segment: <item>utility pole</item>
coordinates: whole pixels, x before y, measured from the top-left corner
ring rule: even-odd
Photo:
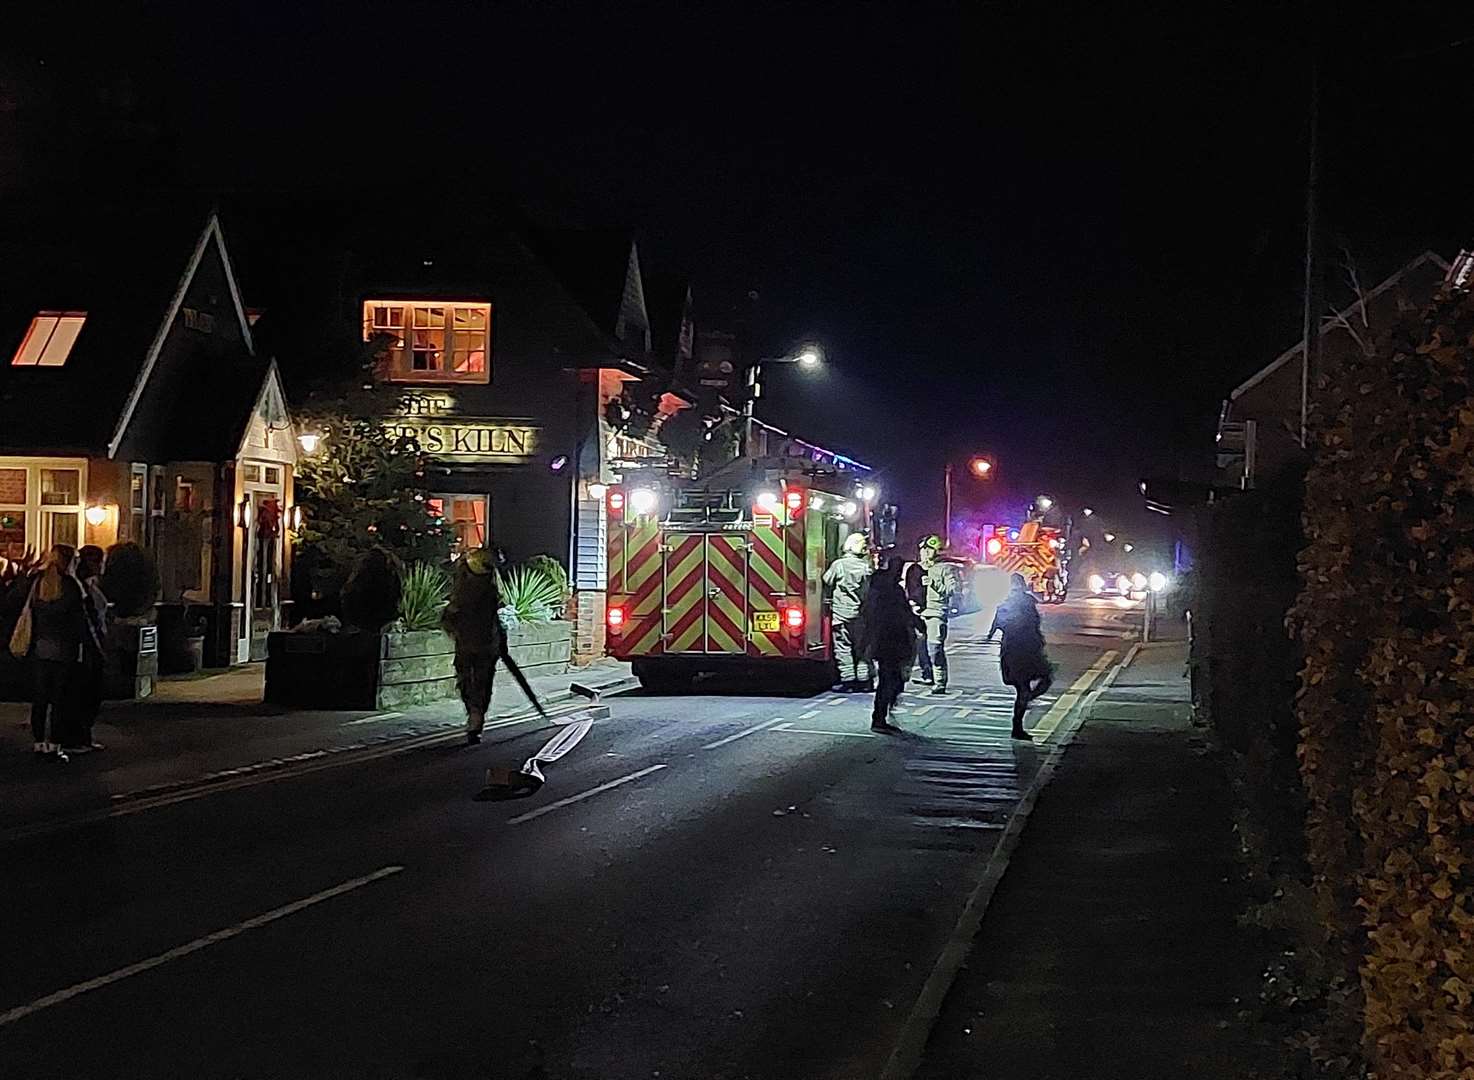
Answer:
[[[1320,373],[1320,347],[1319,318],[1321,307],[1321,277],[1318,255],[1319,179],[1320,163],[1320,62],[1316,19],[1319,6],[1313,2],[1307,6],[1310,13],[1310,94],[1308,116],[1308,162],[1306,192],[1306,231],[1302,369],[1301,378],[1301,417],[1300,440],[1303,449],[1309,446],[1308,418],[1311,392]]]
[[[953,465],[951,461],[947,461],[944,472],[944,522],[943,545],[944,550],[950,548],[950,533],[952,513]]]

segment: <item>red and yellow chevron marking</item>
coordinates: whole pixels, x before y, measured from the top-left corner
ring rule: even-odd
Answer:
[[[787,593],[801,600],[804,595],[805,563],[805,525],[803,517],[798,517],[782,529],[786,545]]]
[[[618,655],[654,655],[662,651],[661,586],[663,579],[659,527],[654,523],[641,523],[617,530],[618,542],[611,536],[610,593],[626,595],[626,627],[615,647]],[[614,557],[617,553],[621,557],[616,570]]]
[[[1032,585],[1047,575],[1054,563],[1053,554],[1046,554],[1033,547],[1021,546],[1013,546],[1005,549],[995,561],[995,565],[1004,573],[1020,573],[1030,580]]]
[[[740,538],[722,534],[708,534],[706,548],[709,591],[707,601],[706,652],[744,654],[746,650],[747,605],[746,600],[746,578],[747,544]]]
[[[750,534],[751,544],[747,568],[747,585],[750,651],[757,656],[782,656],[796,651],[796,641],[784,632],[780,622],[774,622],[780,613],[778,600],[788,594],[788,579],[786,557],[786,543],[778,528],[773,526],[756,526]],[[759,630],[756,625],[761,621],[767,625],[777,625],[777,630]],[[761,618],[759,613],[773,613],[769,618]]]
[[[702,534],[668,534],[667,549],[664,554],[664,575],[663,620],[666,652],[699,652],[704,650],[706,576],[705,565],[704,538]]]

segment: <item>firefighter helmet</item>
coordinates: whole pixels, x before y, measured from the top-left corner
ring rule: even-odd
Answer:
[[[463,557],[468,571],[479,576],[487,574],[493,571],[495,567],[495,563],[492,551],[482,548],[469,550]]]
[[[862,532],[855,532],[848,535],[844,540],[842,549],[846,554],[859,556],[866,554],[869,545],[867,536]]]
[[[932,551],[940,551],[942,547],[942,542],[940,537],[935,534],[931,534],[920,540],[919,549],[928,549]]]

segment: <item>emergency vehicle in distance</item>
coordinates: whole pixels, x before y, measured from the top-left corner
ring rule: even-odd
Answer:
[[[864,530],[878,549],[894,545],[894,507],[876,505],[877,491],[860,470],[788,455],[735,463],[704,481],[636,474],[605,490],[608,530],[607,652],[629,663],[645,688],[668,691],[687,689],[698,674],[733,669],[789,669],[797,679],[827,685],[836,677],[821,576],[849,534]]]
[[[1003,525],[984,525],[981,542],[985,562],[1006,574],[1018,573],[1023,575],[1030,589],[1046,603],[1063,603],[1067,596],[1068,578],[1066,546],[1069,538],[1064,531],[1036,520],[1029,520],[1016,529]]]

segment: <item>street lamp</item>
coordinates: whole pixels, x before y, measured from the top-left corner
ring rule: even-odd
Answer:
[[[1113,543],[1116,537],[1114,533],[1108,532],[1104,532],[1103,537],[1106,543]]]
[[[1042,494],[1036,498],[1035,503],[1038,509],[1042,511],[1047,511],[1051,509],[1054,504],[1053,500],[1050,496]]]
[[[975,456],[970,460],[969,465],[970,469],[974,476],[980,479],[990,479],[993,468],[993,463],[989,458],[982,456]]]
[[[816,345],[806,345],[793,355],[759,359],[750,366],[747,377],[748,391],[743,409],[745,451],[749,458],[755,457],[756,446],[754,437],[755,419],[755,402],[762,394],[761,371],[763,364],[794,364],[807,371],[814,371],[823,365],[824,357],[822,349]]]
[[[1082,510],[1082,515],[1086,517],[1092,516],[1094,512],[1092,508],[1088,507],[1084,507]]]

